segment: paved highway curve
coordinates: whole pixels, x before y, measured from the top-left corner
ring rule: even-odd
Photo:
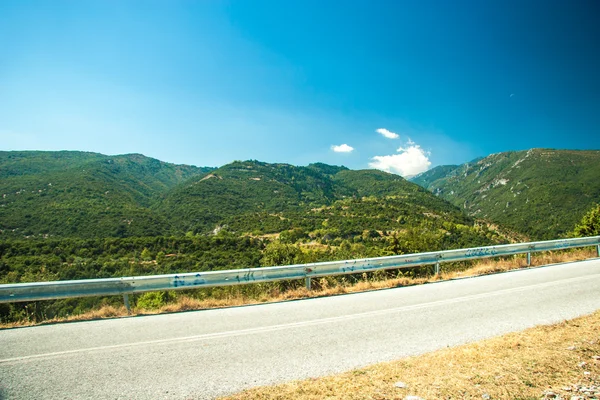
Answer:
[[[600,260],[586,261],[425,285],[316,299],[214,310],[31,327],[0,331],[0,399],[208,399],[256,386],[335,373],[378,362],[396,359],[524,329],[535,325],[552,323],[590,313],[600,308]]]

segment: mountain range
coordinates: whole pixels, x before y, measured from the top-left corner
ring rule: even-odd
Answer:
[[[328,237],[349,237],[362,234],[364,230],[390,231],[440,218],[448,223],[473,225],[473,221],[449,203],[399,176],[375,170],[352,171],[344,167],[317,164],[301,167],[284,164],[271,164],[255,161],[237,161],[219,168],[199,167],[169,164],[137,154],[114,156],[80,152],[0,152],[0,234],[5,238],[59,237],[129,237],[216,233],[223,229],[237,235],[247,234],[260,235],[298,229]]]
[[[258,236],[293,231],[315,238],[351,238],[369,231],[382,235],[435,233],[442,236],[460,231],[459,226],[469,227],[497,225],[507,231],[524,234],[531,239],[547,239],[567,235],[581,218],[600,198],[600,151],[584,151],[534,149],[527,151],[499,153],[461,165],[439,166],[407,181],[400,176],[376,170],[356,170],[319,163],[302,166],[271,164],[254,160],[236,161],[218,168],[170,164],[138,154],[111,156],[94,153],[68,151],[54,152],[28,151],[0,152],[0,239],[43,237],[131,237],[177,235],[211,235],[221,231],[239,235]],[[480,232],[482,238],[490,239],[490,232]]]
[[[533,149],[526,151],[505,152],[495,154],[460,165],[438,166],[413,178],[412,182],[416,183],[464,210],[470,217],[488,220],[524,234],[534,240],[551,239],[569,234],[587,211],[600,201],[600,151],[555,150],[551,149]]]

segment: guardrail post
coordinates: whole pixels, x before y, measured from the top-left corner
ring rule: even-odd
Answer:
[[[440,263],[438,262],[436,262],[435,267],[435,274],[437,277],[440,273]]]
[[[596,246],[597,252],[597,256],[600,257],[600,244]]]
[[[124,294],[123,296],[125,308],[126,308],[128,314],[131,314],[131,310],[130,305],[129,298],[128,294]]]
[[[527,266],[531,266],[531,254],[529,251],[527,254]]]
[[[310,277],[306,277],[305,280],[306,289],[309,290],[311,290],[311,279]]]

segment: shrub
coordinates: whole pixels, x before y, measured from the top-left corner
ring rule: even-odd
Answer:
[[[600,205],[596,205],[587,213],[583,217],[579,224],[576,225],[574,231],[575,236],[583,237],[587,236],[591,236],[600,235]]]
[[[168,292],[162,291],[158,291],[154,292],[147,292],[142,294],[137,300],[137,307],[143,309],[153,310],[158,309],[167,304],[170,297]]]

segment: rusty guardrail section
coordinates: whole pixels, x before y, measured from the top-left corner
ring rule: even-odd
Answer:
[[[597,252],[600,258],[600,236],[590,237],[501,245],[372,258],[268,267],[162,275],[46,282],[7,284],[0,285],[0,303],[32,301],[92,296],[124,295],[125,306],[129,309],[128,294],[152,291],[186,289],[297,279],[305,279],[307,288],[310,288],[311,278],[366,272],[389,269],[405,268],[429,265],[434,265],[438,274],[440,263],[506,256],[526,253],[529,266],[532,252],[538,252],[592,246],[596,246]]]

